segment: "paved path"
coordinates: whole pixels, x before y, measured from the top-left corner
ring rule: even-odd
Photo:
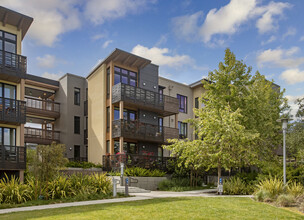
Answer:
[[[250,196],[222,196],[214,194],[214,189],[207,189],[205,190],[187,191],[183,192],[179,192],[157,191],[152,191],[148,193],[130,193],[130,195],[136,196],[134,197],[120,198],[112,199],[96,200],[86,201],[67,203],[62,203],[46,205],[32,206],[15,208],[5,209],[0,209],[0,214],[10,213],[14,212],[27,211],[39,210],[48,209],[60,208],[69,207],[100,204],[112,203],[125,202],[143,200],[151,199],[156,198],[181,197],[237,197],[252,197]]]

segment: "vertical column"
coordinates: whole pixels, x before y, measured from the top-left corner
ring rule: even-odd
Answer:
[[[178,128],[178,114],[175,114],[175,128]]]
[[[21,79],[20,84],[20,100],[24,100],[25,94],[25,80],[23,79]],[[24,124],[21,124],[20,127],[20,146],[24,146],[25,142],[24,144]],[[20,114],[21,113],[23,112],[19,112],[19,116]],[[21,110],[19,107],[19,111]],[[22,113],[25,114],[25,112]]]
[[[123,120],[124,104],[123,101],[120,101],[119,104],[120,116],[120,120]],[[120,149],[120,153],[123,153],[124,137],[123,139],[122,135],[119,139]],[[121,128],[122,129],[123,129],[122,125]]]
[[[112,123],[114,119],[114,108],[112,104],[112,88],[114,84],[114,66],[112,61],[111,61],[109,66],[110,68],[110,94],[109,98],[110,116],[110,127],[109,131],[110,147],[110,154],[113,155],[114,153],[114,141],[112,137],[112,132],[113,130]],[[107,74],[107,72],[104,73]]]

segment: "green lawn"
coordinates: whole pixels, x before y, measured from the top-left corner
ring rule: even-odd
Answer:
[[[220,197],[216,198],[190,197],[184,197],[182,198],[169,198],[148,200],[122,203],[94,205],[67,208],[43,210],[39,211],[22,212],[3,215],[0,215],[0,219],[70,219],[110,219],[114,220],[119,219],[217,219],[272,219],[304,219],[304,216],[293,212],[254,201],[248,198],[230,198]]]

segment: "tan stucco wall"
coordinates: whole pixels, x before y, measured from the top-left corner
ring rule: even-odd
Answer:
[[[88,79],[88,161],[95,163],[102,163],[102,155],[106,155],[106,65],[104,64],[98,68]]]
[[[18,32],[17,27],[7,24],[4,27],[2,22],[0,22],[0,30],[4,30],[3,31],[11,33],[17,35],[17,54],[20,54],[21,56],[22,47],[21,49],[21,44],[22,34],[20,29]]]

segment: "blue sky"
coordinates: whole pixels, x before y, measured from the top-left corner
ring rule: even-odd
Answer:
[[[188,0],[179,1],[169,0],[165,1],[157,0],[53,0],[0,0],[1,5],[33,17],[34,22],[23,42],[23,54],[28,57],[28,73],[55,79],[68,72],[86,77],[93,67],[116,48],[122,49],[150,59],[156,64],[160,66],[160,75],[180,82],[188,84],[207,76],[209,71],[216,69],[218,64],[224,57],[224,50],[228,47],[234,52],[237,58],[244,60],[247,65],[252,66],[254,73],[257,69],[268,78],[273,80],[283,88],[286,88],[286,94],[294,108],[293,102],[296,98],[304,96],[304,44],[303,11],[304,1],[300,0],[285,1],[245,0],[206,0],[202,1]]]

